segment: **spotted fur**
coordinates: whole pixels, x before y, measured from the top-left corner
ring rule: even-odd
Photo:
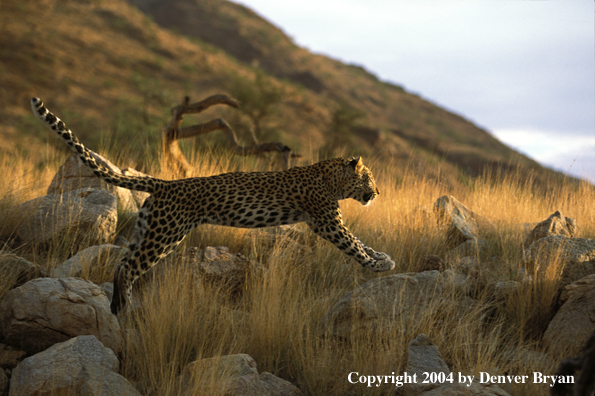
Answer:
[[[117,266],[114,276],[114,293],[111,305],[112,313],[117,314],[130,300],[134,281],[178,245],[195,226],[206,223],[245,228],[255,228],[305,222],[315,234],[331,242],[343,252],[356,260],[363,266],[373,271],[387,271],[394,268],[394,263],[389,256],[366,246],[347,229],[343,222],[338,200],[352,198],[366,206],[379,195],[372,173],[362,162],[361,158],[339,158],[323,161],[306,167],[297,167],[281,172],[235,172],[211,176],[169,181],[148,177],[127,176],[115,173],[99,164],[60,119],[48,111],[40,99],[34,97],[31,101],[32,110],[40,121],[60,135],[88,168],[108,183],[128,189],[148,192],[152,195],[146,199],[139,213],[127,255]]]

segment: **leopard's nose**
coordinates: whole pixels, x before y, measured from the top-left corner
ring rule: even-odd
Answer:
[[[379,189],[377,188],[375,188],[375,191],[376,195],[380,195]]]

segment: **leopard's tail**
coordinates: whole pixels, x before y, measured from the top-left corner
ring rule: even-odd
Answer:
[[[31,98],[31,107],[36,117],[44,124],[54,131],[65,140],[70,147],[79,157],[84,164],[94,172],[94,174],[110,184],[132,190],[147,192],[153,194],[164,181],[148,176],[143,177],[135,176],[131,176],[119,174],[105,167],[97,162],[90,152],[66,126],[65,123],[48,110],[39,98]]]

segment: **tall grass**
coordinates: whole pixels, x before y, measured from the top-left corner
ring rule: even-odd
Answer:
[[[483,370],[495,375],[507,372],[520,375],[538,371],[553,375],[555,367],[512,366],[505,354],[507,349],[524,347],[541,352],[540,339],[550,318],[560,271],[555,261],[547,274],[529,273],[535,281],[524,283],[517,292],[496,304],[485,290],[479,292],[473,302],[447,288],[411,323],[404,325],[395,324],[371,335],[363,330],[354,332],[350,341],[335,340],[321,330],[320,323],[324,315],[340,298],[367,280],[391,274],[377,274],[364,270],[328,243],[317,238],[302,224],[291,236],[311,250],[301,250],[297,244],[285,244],[282,238],[273,245],[261,243],[257,231],[204,225],[193,231],[177,252],[189,247],[226,246],[249,257],[252,266],[265,269],[249,273],[239,292],[223,284],[208,283],[190,275],[187,266],[168,263],[181,259],[177,253],[166,259],[165,269],[154,282],[146,282],[137,293],[140,303],[123,321],[126,339],[121,368],[122,373],[147,393],[173,395],[179,391],[177,378],[186,365],[197,359],[246,352],[256,360],[259,372],[268,371],[297,384],[306,395],[366,394],[377,395],[393,392],[395,387],[368,388],[364,385],[348,383],[347,375],[354,371],[365,374],[388,375],[405,370],[407,344],[420,333],[426,333],[438,347],[452,370],[476,375]],[[362,207],[354,201],[341,202],[345,223],[365,243],[392,256],[397,265],[393,273],[413,271],[419,259],[427,255],[445,256],[447,249],[444,236],[431,217],[413,215],[420,205],[431,210],[436,199],[445,194],[453,195],[473,210],[496,223],[500,231],[489,242],[489,251],[477,257],[482,266],[497,257],[499,267],[488,275],[488,282],[516,280],[521,270],[522,245],[525,236],[522,223],[537,223],[557,210],[578,220],[581,237],[595,238],[595,193],[591,186],[570,184],[552,185],[547,194],[538,194],[514,173],[497,180],[489,175],[475,180],[468,186],[449,189],[438,182],[410,173],[395,175],[378,161],[371,162],[382,195],[369,207]],[[8,176],[0,180],[0,226],[3,250],[13,250],[46,266],[65,260],[67,253],[58,249],[42,251],[33,247],[20,247],[11,231],[19,220],[7,214],[20,203],[43,194],[59,163],[52,154],[23,158],[0,158],[0,170]],[[197,175],[208,175],[233,170],[251,170],[267,168],[267,161],[232,158],[224,153],[213,152],[193,157]],[[196,394],[215,394],[223,392],[215,378],[196,378]],[[523,384],[506,388],[512,395],[543,395],[547,386]],[[164,169],[152,169],[154,175],[167,179],[173,176]],[[126,159],[124,154],[117,151],[105,156]],[[120,232],[129,233],[131,227],[122,227]],[[46,157],[42,166],[36,161]]]

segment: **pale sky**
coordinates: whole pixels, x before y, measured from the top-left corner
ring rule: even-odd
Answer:
[[[361,65],[381,79],[401,85],[407,90],[465,117],[489,131],[503,142],[549,167],[595,181],[595,2],[591,0],[491,0],[239,0],[280,28],[299,45],[342,61]]]

